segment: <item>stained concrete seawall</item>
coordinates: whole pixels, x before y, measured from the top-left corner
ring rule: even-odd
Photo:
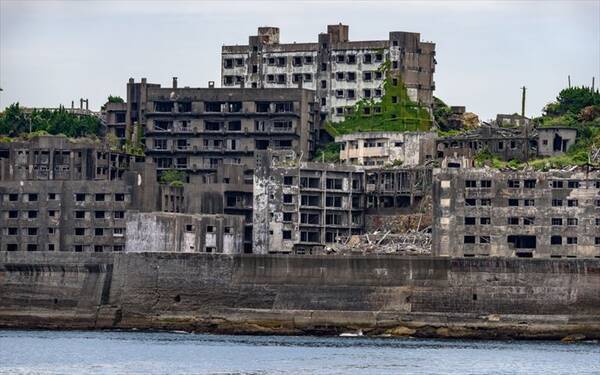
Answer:
[[[572,334],[582,334],[589,338],[600,338],[600,259],[541,259],[467,258],[365,256],[357,257],[320,257],[145,253],[130,254],[82,253],[41,253],[0,253],[0,326],[26,328],[103,328],[178,329],[230,333],[329,334],[358,329],[373,334],[409,335],[425,337],[469,337],[560,338]]]

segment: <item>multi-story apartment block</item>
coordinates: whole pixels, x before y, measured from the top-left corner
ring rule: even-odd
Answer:
[[[365,215],[369,213],[396,211],[412,206],[429,193],[431,185],[431,169],[421,168],[410,169],[406,168],[375,169],[358,166],[303,162],[296,162],[284,156],[274,157],[270,152],[257,156],[257,167],[254,179],[254,223],[253,228],[255,253],[281,253],[314,254],[324,247],[327,243],[334,243],[351,235],[363,233],[365,226]]]
[[[114,136],[122,144],[126,141],[127,117],[127,103],[112,102],[108,102],[104,105],[103,112],[103,120],[106,127],[106,134]]]
[[[317,99],[321,107],[322,117],[334,122],[342,120],[349,109],[360,99],[377,99],[383,95],[383,82],[385,78],[381,66],[388,60],[391,75],[401,78],[411,99],[427,107],[431,107],[435,85],[433,78],[435,67],[435,43],[420,41],[420,33],[398,32],[390,32],[388,40],[366,41],[349,41],[349,26],[340,24],[327,26],[327,33],[319,34],[317,42],[307,43],[280,43],[279,29],[275,27],[258,27],[258,35],[249,37],[248,45],[222,46],[222,87],[284,88],[289,87],[301,87],[315,90]]]
[[[432,160],[434,156],[435,142],[437,135],[433,132],[361,132],[339,136],[335,138],[335,142],[341,144],[340,155],[340,161],[347,164],[364,165],[375,165],[398,164],[405,166],[415,166],[424,164],[427,160]]]
[[[156,193],[155,178],[152,167],[133,157],[112,152],[100,143],[81,139],[71,140],[62,136],[41,136],[26,142],[18,141],[0,144],[0,249],[7,251],[97,251],[122,251],[125,243],[125,220],[127,210],[133,208],[152,211]]]
[[[185,170],[189,176],[193,174],[204,176],[203,183],[216,182],[216,170],[225,165],[238,165],[254,169],[254,150],[292,150],[303,160],[309,159],[314,152],[317,132],[318,107],[314,102],[314,95],[310,90],[295,89],[172,88],[148,87],[144,105],[146,155],[152,157],[159,172],[169,169]]]
[[[600,257],[600,172],[596,170],[586,170],[546,172],[520,171],[504,171],[485,169],[443,169],[434,173],[433,196],[434,209],[433,242],[433,255],[461,257],[484,256],[523,257],[545,258],[552,257]]]
[[[178,187],[161,186],[161,210],[167,212],[194,214],[211,214],[234,215],[241,217],[244,221],[243,240],[243,252],[252,253],[253,189],[253,170],[237,165],[224,165],[217,169],[214,178],[215,183],[202,183],[203,176],[195,175],[190,176],[190,182]]]

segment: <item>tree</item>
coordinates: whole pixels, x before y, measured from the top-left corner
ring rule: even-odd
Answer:
[[[111,103],[124,103],[124,100],[119,96],[115,96],[109,95],[107,99],[108,102]]]
[[[19,106],[19,103],[13,103],[4,111],[0,117],[0,134],[3,134],[11,136],[16,136],[29,130],[29,122],[27,118]]]
[[[43,131],[54,135],[59,134],[63,134],[69,137],[95,136],[100,135],[101,127],[101,120],[93,116],[82,116],[74,114],[66,110],[62,107],[56,110],[34,110],[29,113],[25,113],[19,106],[19,103],[14,103],[6,109],[4,113],[0,114],[0,133],[14,137],[27,133]]]
[[[600,105],[600,93],[598,90],[594,91],[587,87],[574,87],[561,90],[555,101],[548,104],[544,109],[545,116],[559,116],[569,114],[578,115],[584,108],[589,106]]]
[[[185,172],[172,169],[164,171],[161,175],[160,180],[161,184],[166,184],[173,187],[182,187],[186,176]]]

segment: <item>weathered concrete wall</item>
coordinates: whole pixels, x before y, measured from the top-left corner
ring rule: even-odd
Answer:
[[[0,327],[132,328],[178,329],[240,333],[333,333],[361,328],[372,334],[385,333],[426,337],[498,337],[559,338],[580,332],[589,338],[600,338],[600,259],[456,259],[432,257],[349,257],[235,256],[204,254],[141,253],[137,254],[99,254],[1,253],[0,258]]]
[[[244,218],[236,215],[205,215],[195,214],[161,213],[156,212],[148,213],[129,212],[127,219],[127,230],[129,234],[126,241],[125,252],[176,252],[191,253],[198,252],[236,254],[242,253],[244,229]]]

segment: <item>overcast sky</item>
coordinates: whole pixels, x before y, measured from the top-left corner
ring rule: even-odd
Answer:
[[[327,25],[341,22],[350,25],[350,40],[387,39],[389,31],[420,32],[422,40],[435,42],[438,65],[435,72],[436,94],[450,105],[464,105],[483,119],[492,118],[497,113],[520,112],[520,86],[528,87],[526,115],[539,115],[544,104],[554,99],[559,90],[566,86],[569,73],[573,85],[590,85],[594,75],[598,87],[600,74],[600,0],[584,1],[436,2],[364,1],[297,2],[243,1],[232,2],[186,1],[0,1],[0,109],[16,101],[25,106],[47,106],[68,105],[81,97],[89,98],[91,108],[98,109],[110,94],[124,96],[128,77],[169,85],[173,76],[178,76],[180,86],[205,87],[209,80],[220,81],[220,49],[222,44],[246,44],[250,35],[254,35],[258,26],[278,26],[281,31],[281,42],[314,42]]]

